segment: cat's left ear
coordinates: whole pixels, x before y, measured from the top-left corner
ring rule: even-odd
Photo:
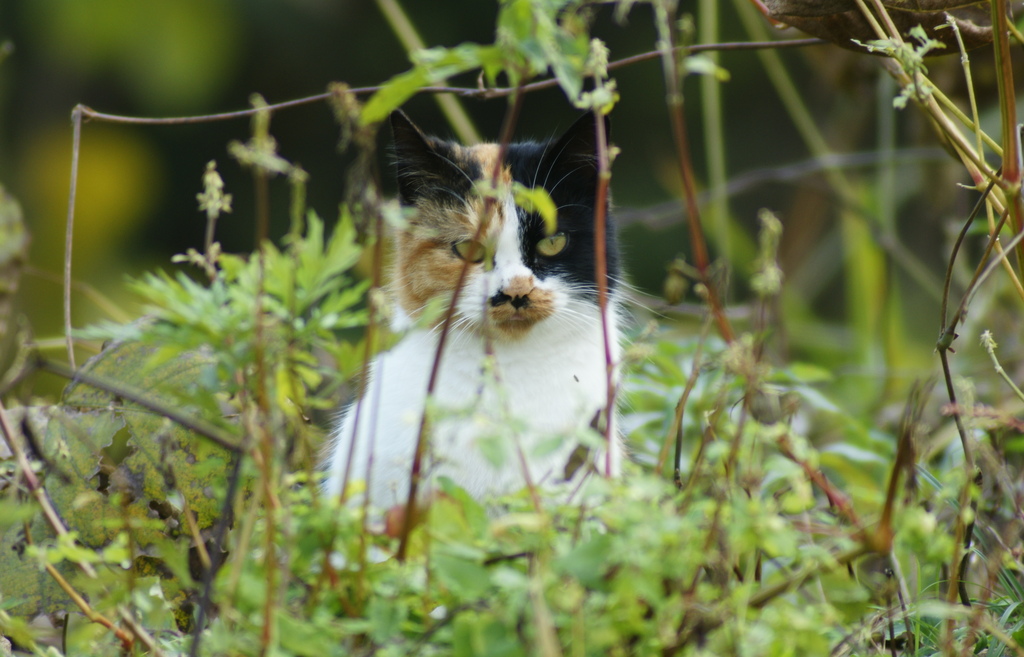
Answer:
[[[566,132],[545,151],[544,162],[546,166],[553,174],[563,174],[548,177],[553,180],[560,180],[567,176],[575,178],[578,184],[596,184],[598,172],[598,153],[597,124],[593,112],[588,112],[579,117]],[[610,140],[610,119],[605,114],[602,118],[606,140]]]
[[[425,186],[424,173],[436,167],[436,157],[426,135],[400,110],[395,110],[390,116],[396,164],[396,175],[399,187],[399,197],[404,204],[413,204]]]

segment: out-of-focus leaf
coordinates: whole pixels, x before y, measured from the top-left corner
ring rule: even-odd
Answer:
[[[4,601],[5,611],[13,616],[31,617],[41,613],[51,613],[66,609],[70,602],[56,582],[39,564],[26,553],[27,543],[23,526],[18,524],[4,532],[0,540],[0,595]],[[48,536],[48,528],[40,514],[28,524],[33,541],[37,541]],[[74,567],[68,562],[55,566],[66,578],[74,574]]]
[[[517,182],[513,190],[516,204],[529,213],[538,213],[545,223],[545,233],[549,235],[554,233],[557,228],[557,209],[547,190],[541,187],[528,188]]]
[[[214,100],[234,73],[242,51],[240,5],[221,1],[191,0],[169,3],[136,3],[117,0],[100,0],[87,3],[72,3],[44,0],[27,6],[23,19],[33,42],[48,53],[60,52],[64,65],[80,72],[121,80],[135,102],[142,103],[150,112],[162,110],[173,113],[200,109]]]
[[[211,496],[223,479],[228,457],[224,449],[192,433],[189,429],[139,405],[121,400],[110,393],[81,383],[72,383],[65,392],[63,401],[66,409],[103,408],[124,431],[122,454],[106,454],[105,466],[109,480],[110,493],[119,492],[126,496],[121,502],[121,514],[127,509],[143,517],[161,517],[169,523],[161,533],[176,533],[180,508],[172,509],[168,498],[173,493],[180,493],[183,502],[195,516],[200,529],[211,526],[215,519],[218,501]],[[135,343],[118,343],[87,363],[84,370],[91,375],[140,392],[149,398],[180,410],[181,401],[168,395],[168,390],[186,390],[193,386],[210,362],[209,357],[197,352],[189,352],[165,361],[154,358],[158,350]],[[134,539],[143,546],[152,542],[159,536],[141,529]],[[110,536],[102,535],[86,542],[95,546]],[[96,450],[95,443],[85,448]]]
[[[75,549],[103,550],[129,525],[132,529],[132,543],[142,549],[173,539],[185,553],[193,542],[181,513],[186,506],[202,531],[215,523],[229,457],[227,451],[157,413],[80,380],[67,385],[62,405],[33,410],[29,417],[34,439],[22,443],[39,447],[41,454],[27,448],[29,456],[42,461],[43,484],[59,517],[80,542]],[[210,359],[195,351],[162,361],[156,349],[135,343],[116,343],[83,365],[82,372],[180,410],[182,403],[166,391],[193,387]],[[19,524],[7,527],[0,543],[0,595],[14,602],[13,614],[29,615],[66,608],[68,601],[46,572],[28,554],[24,527]],[[29,525],[33,545],[48,546],[56,535],[39,514]],[[79,554],[64,547],[47,553],[47,557],[59,557],[56,566],[66,576],[75,575],[77,569],[67,559]],[[120,563],[127,560],[109,551],[95,554]],[[165,573],[158,565],[144,568],[142,574]],[[168,599],[175,598],[178,585],[172,585]]]
[[[502,4],[498,19],[498,41],[511,61],[521,61],[520,67],[511,67],[506,72],[514,77],[525,72],[530,76],[542,75],[551,69],[569,100],[578,100],[583,88],[583,81],[590,48],[590,41],[585,22],[573,11],[568,9],[566,0],[511,0]]]
[[[16,331],[11,331],[11,302],[17,291],[21,273],[28,251],[29,237],[24,225],[21,208],[17,201],[0,184],[0,379],[14,359],[17,350],[16,341]]]
[[[598,535],[590,540],[579,545],[569,552],[559,558],[555,563],[556,569],[571,575],[587,586],[599,586],[609,563],[609,554],[612,547],[612,539],[607,535]]]

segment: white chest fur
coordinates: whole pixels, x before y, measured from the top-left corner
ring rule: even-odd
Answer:
[[[521,340],[492,340],[493,359],[487,359],[484,339],[475,331],[450,335],[440,367],[432,407],[427,465],[428,491],[432,477],[447,476],[475,497],[510,492],[524,487],[527,481],[544,486],[564,479],[567,460],[579,443],[578,436],[607,404],[605,342],[597,311],[592,304],[581,304],[571,311],[585,314],[568,325],[557,316],[541,321]],[[346,409],[331,441],[324,492],[338,495],[351,449],[350,481],[367,479],[371,505],[382,508],[405,503],[420,422],[426,403],[426,390],[437,347],[437,332],[421,329],[410,331],[393,349],[378,356],[372,363],[366,394],[359,404],[358,423],[355,403]],[[613,363],[619,359],[618,328],[614,311],[608,317]],[[617,433],[607,460],[613,475],[618,474],[621,456]],[[605,470],[605,455],[593,454],[592,461]]]

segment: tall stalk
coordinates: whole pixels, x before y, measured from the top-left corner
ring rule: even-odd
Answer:
[[[993,0],[991,7],[995,57],[1002,124],[1002,144],[1003,148],[1002,171],[1002,180],[1006,183],[1005,190],[1011,226],[1015,235],[1024,229],[1024,200],[1021,195],[1021,142],[1017,119],[1015,94],[1007,17],[1008,8],[1006,0]],[[1019,243],[1016,249],[1019,278],[1024,278],[1024,245]]]

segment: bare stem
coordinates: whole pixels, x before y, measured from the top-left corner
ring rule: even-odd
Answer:
[[[77,105],[72,112],[73,136],[70,185],[68,199],[68,207],[66,223],[64,266],[63,297],[64,328],[66,345],[69,365],[72,369],[76,368],[72,335],[71,306],[71,271],[74,218],[74,213],[77,190],[82,114],[85,109],[83,105]]]
[[[410,484],[396,557],[400,561],[405,561],[411,529],[415,525],[416,505],[419,486],[422,476],[423,462],[426,452],[429,429],[428,409],[425,407],[420,421],[412,466],[410,473]],[[436,388],[442,358],[459,299],[468,272],[469,260],[464,260],[453,289],[453,293],[440,329],[437,347],[428,382],[426,393],[427,401],[431,399]],[[491,173],[492,187],[496,189],[501,167],[521,108],[524,96],[517,93],[506,115],[500,139],[499,152],[495,160],[494,169]],[[485,200],[483,213],[472,239],[478,242],[484,233],[489,220],[494,197],[489,195]]]
[[[730,343],[734,337],[731,325],[723,310],[715,284],[710,276],[710,262],[700,214],[683,110],[683,100],[677,56],[679,52],[692,52],[692,49],[679,49],[673,46],[673,32],[675,3],[668,0],[656,3],[656,24],[666,87],[666,99],[684,192],[684,200],[688,215],[688,226],[695,267],[698,271],[707,295],[707,303],[722,338]]]
[[[616,387],[614,374],[616,367],[613,357],[608,315],[607,262],[606,235],[608,192],[611,175],[605,120],[599,109],[594,109],[595,120],[598,164],[598,180],[595,204],[595,274],[598,290],[598,301],[602,330],[605,365],[606,400],[604,429],[606,448],[604,469],[606,477],[611,477],[615,435],[614,416]]]

